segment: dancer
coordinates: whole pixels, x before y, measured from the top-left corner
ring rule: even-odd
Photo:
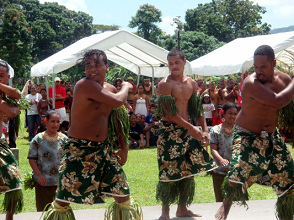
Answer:
[[[106,212],[105,219],[121,220],[136,219],[142,219],[142,214],[140,208],[135,204],[131,204],[129,186],[125,175],[121,166],[125,164],[127,160],[128,148],[127,144],[129,123],[127,112],[122,105],[127,101],[128,90],[133,88],[128,82],[123,82],[121,89],[118,93],[114,86],[105,82],[105,76],[109,69],[106,55],[103,51],[94,49],[86,52],[82,60],[85,65],[86,77],[77,82],[74,91],[73,102],[71,112],[71,125],[68,132],[69,140],[65,145],[59,172],[59,182],[57,190],[57,197],[45,215],[43,219],[50,219],[55,217],[59,219],[74,219],[74,215],[68,203],[75,203],[89,205],[100,203],[104,203],[104,199],[108,197],[112,197],[116,200]],[[112,145],[116,135],[121,145],[121,150],[114,154]]]
[[[5,144],[5,139],[2,133],[1,133],[2,136],[0,142],[0,168],[1,166],[0,175],[0,194],[6,193],[4,198],[2,206],[5,209],[2,211],[6,212],[6,220],[12,220],[14,214],[21,212],[23,206],[22,183],[17,161],[13,154],[8,145]],[[0,60],[0,120],[1,120],[0,124],[1,128],[0,131],[2,132],[2,126],[3,116],[6,115],[9,117],[15,117],[19,112],[19,107],[13,107],[7,104],[7,98],[20,99],[21,97],[20,93],[13,88],[6,85],[10,77],[9,72],[9,66],[6,61]]]
[[[254,55],[254,64],[255,72],[245,79],[242,88],[242,108],[237,117],[235,129],[233,134],[231,164],[231,168],[222,186],[224,199],[223,204],[217,212],[215,216],[216,220],[223,220],[227,218],[232,202],[233,201],[240,201],[243,205],[247,206],[245,199],[245,191],[256,182],[267,185],[272,187],[278,197],[276,208],[277,215],[279,219],[288,220],[293,219],[294,211],[294,163],[290,152],[287,148],[277,129],[278,115],[278,111],[289,103],[293,97],[294,93],[294,81],[286,74],[273,69],[276,65],[275,55],[273,49],[267,45],[262,45],[255,50]],[[243,193],[239,193],[241,187]],[[294,109],[291,109],[292,115]]]
[[[197,83],[189,77],[183,74],[186,61],[184,54],[180,49],[172,49],[168,54],[168,62],[171,75],[163,79],[159,84],[158,90],[159,94],[158,114],[162,117],[157,144],[157,148],[159,169],[159,182],[157,186],[157,192],[156,196],[158,200],[162,201],[162,214],[159,220],[170,220],[169,207],[172,203],[177,202],[178,206],[176,213],[176,217],[197,217],[201,216],[187,209],[187,206],[192,203],[195,189],[195,184],[193,176],[214,169],[213,160],[200,144],[200,138],[204,146],[208,144],[209,140],[207,127],[203,115],[203,110],[200,98],[197,94]],[[202,132],[188,121],[196,118],[201,126],[204,132]]]

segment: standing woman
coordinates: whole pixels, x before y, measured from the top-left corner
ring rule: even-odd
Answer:
[[[30,142],[33,138],[35,134],[34,130],[35,128],[35,124],[37,124],[37,127],[40,126],[40,119],[37,108],[38,103],[41,98],[41,96],[38,92],[37,94],[37,87],[34,83],[31,87],[31,93],[25,96],[26,100],[28,100],[30,105],[31,105],[31,110],[28,109],[27,111],[27,115],[29,134],[29,140]]]
[[[213,182],[216,202],[222,202],[223,200],[221,186],[225,177],[230,169],[231,151],[231,143],[233,131],[237,114],[238,114],[239,108],[236,104],[229,102],[223,105],[223,110],[220,111],[223,117],[223,123],[215,126],[211,129],[210,134],[210,143],[211,153],[215,162],[218,166],[218,168],[213,170],[212,174],[213,178]]]
[[[133,113],[137,114],[138,113],[145,116],[147,115],[147,110],[149,106],[149,100],[147,95],[142,92],[144,92],[144,88],[142,84],[141,83],[138,87],[138,93],[134,96],[133,103],[133,108],[135,112]]]
[[[30,165],[33,170],[33,177],[35,181],[35,191],[36,205],[37,211],[43,211],[45,206],[52,201],[55,197],[55,192],[57,188],[58,178],[58,171],[62,155],[63,147],[68,138],[62,133],[57,131],[60,125],[60,115],[55,111],[52,110],[46,113],[45,119],[45,123],[48,125],[46,131],[37,134],[31,141],[28,156],[29,161]]]

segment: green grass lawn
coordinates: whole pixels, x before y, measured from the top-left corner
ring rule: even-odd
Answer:
[[[124,167],[124,170],[128,178],[131,190],[132,198],[138,202],[143,206],[153,206],[160,205],[160,203],[156,201],[155,197],[156,185],[158,181],[158,170],[156,156],[156,147],[152,147],[148,149],[133,149],[129,151],[128,161]],[[212,176],[204,174],[195,177],[196,185],[194,203],[210,203],[215,201],[212,182]],[[28,134],[23,124],[24,118],[24,114],[23,111],[21,115],[22,121],[20,135],[17,140],[17,146],[19,149],[19,158],[20,162],[19,166],[23,178],[25,173],[32,172],[27,159],[27,155],[29,148]],[[250,199],[253,200],[274,199],[276,197],[271,188],[254,185],[249,190]],[[23,190],[24,196],[24,212],[36,212],[35,203],[35,195],[34,190]],[[108,199],[106,203],[107,204],[90,206],[75,205],[71,206],[75,209],[89,209],[106,208],[113,199]],[[294,156],[294,151],[289,143],[288,146]],[[0,202],[1,204],[4,197],[3,194],[0,198]]]

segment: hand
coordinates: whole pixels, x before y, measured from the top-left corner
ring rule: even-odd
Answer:
[[[203,131],[202,140],[202,145],[203,147],[207,147],[209,144],[209,135],[207,131],[205,131],[204,133]]]
[[[126,81],[122,82],[122,86],[128,86],[129,90],[129,91],[133,89],[133,85],[128,82],[124,82]]]
[[[143,142],[141,140],[141,142],[138,148],[141,149],[145,147],[143,146],[145,146]]]
[[[197,127],[193,126],[191,127],[193,128],[189,129],[190,136],[191,135],[194,139],[199,140],[201,139],[203,134]]]
[[[47,181],[45,177],[43,175],[39,175],[38,177],[37,175],[37,178],[39,185],[44,186],[46,185],[46,181]]]
[[[122,149],[120,150],[116,153],[115,153],[111,156],[116,157],[117,157],[118,162],[122,167],[127,161],[128,149]]]
[[[223,167],[227,166],[229,163],[230,162],[226,159],[221,159],[220,161],[220,165]]]

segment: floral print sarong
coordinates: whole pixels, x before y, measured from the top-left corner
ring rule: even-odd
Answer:
[[[178,181],[185,178],[191,177],[204,172],[207,172],[217,167],[213,160],[197,140],[192,137],[187,130],[176,124],[163,121],[162,120],[159,131],[159,135],[157,143],[157,151],[159,170],[159,180],[165,182],[174,181]]]
[[[0,142],[0,194],[16,190],[18,190],[22,189],[22,184],[20,172],[19,170],[17,161],[12,152],[8,146]]]
[[[59,182],[57,192],[57,200],[87,205],[91,205],[100,203],[104,203],[104,199],[108,196],[126,196],[130,194],[129,186],[124,172],[123,171],[116,158],[112,157],[113,149],[108,141],[100,142],[96,142],[71,138],[68,141],[65,145],[62,159],[59,170]]]
[[[294,184],[294,163],[290,152],[287,148],[281,136],[277,130],[270,134],[264,131],[262,131],[260,135],[249,131],[239,126],[235,126],[233,137],[232,148],[231,169],[228,175],[229,180],[233,182],[242,183],[243,187],[243,192],[256,182],[263,185],[271,186],[275,192],[279,197],[285,194]]]

